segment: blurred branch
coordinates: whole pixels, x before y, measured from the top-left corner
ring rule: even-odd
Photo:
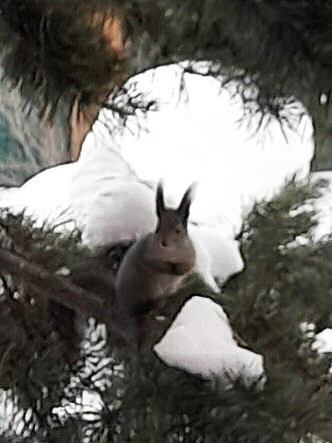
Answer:
[[[65,278],[53,274],[40,266],[28,261],[16,253],[0,247],[0,264],[2,271],[23,280],[32,290],[32,294],[41,299],[49,299],[67,308],[72,310],[80,316],[88,317],[93,316],[99,321],[107,324],[113,338],[127,341],[133,332],[130,327],[131,323],[116,311],[112,307],[112,300],[103,298],[99,295],[93,293],[73,284]]]
[[[0,247],[0,264],[3,270],[14,276],[21,278],[34,285],[34,288],[38,288],[38,294],[40,297],[49,298],[73,310],[81,315],[93,315],[99,318],[105,317],[105,309],[108,309],[105,302],[99,296],[91,294],[79,287],[70,283],[63,278],[52,274],[48,271],[26,260],[18,254]]]

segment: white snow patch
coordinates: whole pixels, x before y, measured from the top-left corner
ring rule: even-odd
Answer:
[[[12,213],[19,213],[25,210],[25,214],[34,218],[38,226],[42,226],[45,223],[53,226],[72,222],[73,215],[70,207],[69,200],[71,181],[73,176],[79,167],[78,163],[70,163],[49,168],[37,174],[24,183],[21,187],[15,188],[2,189],[0,193],[0,208],[9,208]],[[72,230],[74,226],[71,224],[68,229]]]
[[[314,342],[312,346],[312,348],[321,354],[330,353],[332,354],[332,328],[328,328],[324,330],[317,334]]]
[[[323,240],[332,234],[332,171],[326,171],[324,172],[315,172],[311,174],[311,180],[314,182],[322,179],[327,181],[327,186],[323,189],[322,196],[317,199],[313,202],[313,206],[317,213],[317,218],[318,224],[316,228],[314,228],[313,235],[315,241]]]
[[[227,317],[222,308],[209,298],[194,296],[185,304],[164,336],[153,348],[160,359],[169,366],[178,368],[207,379],[213,379],[217,378],[227,387],[231,387],[235,380],[240,379],[248,386],[258,382],[261,387],[264,383],[264,376],[263,357],[246,349],[239,347],[233,337],[232,330]]]

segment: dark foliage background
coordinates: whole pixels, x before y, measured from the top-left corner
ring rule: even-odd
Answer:
[[[243,73],[236,76],[237,81],[247,82],[246,75],[253,76],[261,86],[261,93],[258,99],[262,105],[271,104],[277,96],[297,96],[310,108],[318,101],[321,92],[329,93],[331,86],[331,31],[332,5],[327,0],[274,2],[270,0],[237,0],[232,2],[211,0],[204,2],[197,1],[159,0],[153,3],[148,0],[123,1],[99,0],[83,3],[76,0],[54,2],[33,0],[21,2],[4,0],[1,7],[2,15],[1,25],[3,37],[9,38],[4,49],[5,57],[4,67],[6,75],[14,81],[23,80],[23,88],[29,85],[40,91],[45,103],[57,104],[59,94],[74,96],[82,92],[88,102],[116,75],[110,70],[116,68],[117,60],[110,60],[106,49],[101,42],[97,52],[90,53],[89,48],[101,34],[103,22],[111,12],[123,17],[126,34],[132,48],[129,59],[131,74],[162,64],[191,59],[214,60],[222,65],[223,69],[242,69]],[[97,12],[100,16],[100,22],[91,22],[86,18]],[[28,100],[39,97],[23,89],[23,93]],[[65,49],[70,57],[63,57]],[[78,69],[83,62],[85,70]],[[28,43],[22,39],[28,35]],[[63,67],[56,70],[58,64]],[[89,62],[91,56],[94,63]],[[107,67],[110,71],[104,72]]]
[[[311,350],[312,336],[299,327],[302,322],[315,322],[318,330],[331,326],[330,305],[332,249],[330,241],[314,244],[310,240],[310,229],[315,226],[314,213],[301,210],[301,204],[318,196],[321,184],[298,186],[292,183],[271,202],[257,205],[245,223],[242,248],[246,264],[245,271],[228,282],[218,300],[229,314],[234,329],[253,351],[262,353],[265,359],[267,383],[263,391],[243,387],[239,381],[232,390],[224,391],[217,381],[211,383],[167,367],[155,357],[149,344],[138,353],[134,346],[121,344],[113,337],[111,315],[102,318],[93,294],[77,292],[77,302],[69,306],[76,288],[67,286],[67,294],[54,291],[54,271],[59,280],[68,283],[65,270],[84,257],[93,261],[90,253],[80,247],[78,234],[65,238],[49,231],[33,228],[30,222],[23,222],[21,217],[3,216],[1,224],[2,247],[0,259],[3,287],[0,304],[1,326],[1,356],[0,385],[7,390],[2,392],[1,408],[7,406],[6,420],[1,420],[2,441],[67,442],[125,442],[193,441],[215,442],[280,442],[313,441],[313,434],[327,439],[331,436],[332,386],[328,369],[331,362]],[[193,280],[186,289],[167,302],[162,311],[167,317],[163,324],[153,322],[155,312],[151,316],[151,334],[155,339],[161,335],[184,301],[193,294],[207,294],[203,286]],[[5,272],[11,268],[5,261],[4,251],[42,270],[46,285],[52,282],[50,289],[40,292],[33,273]],[[115,269],[125,249],[110,249]],[[110,327],[106,330],[101,323],[86,319],[91,311]],[[76,315],[57,316],[59,309],[68,314],[68,306],[76,310]],[[293,243],[299,235],[309,240],[306,246]],[[94,394],[93,405],[86,404],[86,392]],[[53,406],[62,406],[58,413]],[[79,347],[79,337],[84,340]]]
[[[210,60],[214,62],[206,75],[217,75],[222,73],[227,81],[237,85],[247,109],[255,113],[259,111],[282,120],[284,103],[295,98],[302,101],[313,118],[315,126],[316,156],[313,168],[320,169],[330,168],[331,136],[331,112],[332,6],[330,0],[288,0],[281,2],[270,0],[209,0],[203,2],[199,0],[95,0],[87,2],[76,0],[58,1],[22,0],[2,0],[0,10],[1,72],[2,78],[0,112],[7,122],[14,137],[21,142],[23,151],[33,152],[32,157],[25,156],[25,163],[31,163],[30,177],[38,168],[68,160],[69,112],[75,97],[80,97],[80,103],[83,107],[96,101],[113,85],[134,74],[159,65],[186,60]],[[120,59],[109,51],[102,31],[109,15],[115,13],[123,22],[126,45],[126,57]],[[16,175],[8,179],[8,167],[2,171],[2,183],[21,183],[30,173],[16,167]],[[45,135],[53,131],[53,139],[58,141],[58,155],[48,148],[49,143],[44,143]],[[47,116],[56,118],[56,124],[41,123],[37,113],[46,110]],[[129,111],[124,104],[123,109],[118,108],[120,115]],[[140,102],[136,101],[135,106],[140,107]]]

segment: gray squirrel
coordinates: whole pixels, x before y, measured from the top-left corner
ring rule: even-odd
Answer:
[[[161,299],[174,293],[181,284],[184,278],[193,270],[195,263],[195,250],[187,232],[187,225],[194,186],[190,186],[185,193],[177,209],[165,208],[163,188],[160,182],[157,187],[156,200],[156,209],[158,220],[155,232],[143,236],[130,247],[121,264],[116,279],[116,300],[115,304],[119,310],[131,316],[141,315]]]
[[[172,294],[180,287],[184,279],[193,271],[195,263],[195,251],[187,231],[188,218],[195,185],[191,185],[185,193],[177,209],[165,208],[164,195],[162,184],[158,183],[156,195],[156,209],[158,220],[156,230],[140,238],[130,246],[120,264],[118,271],[115,276],[105,262],[101,264],[97,261],[95,267],[91,262],[72,268],[72,279],[73,283],[112,299],[112,304],[116,314],[133,321],[138,336],[144,336],[145,319],[146,315],[159,301]]]

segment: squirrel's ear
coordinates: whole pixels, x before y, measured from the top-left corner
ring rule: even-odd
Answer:
[[[190,185],[190,186],[185,193],[177,210],[178,213],[182,216],[184,224],[185,223],[186,223],[189,216],[190,207],[196,191],[197,183],[195,182]]]
[[[165,208],[164,203],[164,199],[162,183],[161,180],[158,184],[156,195],[156,208],[157,216],[160,217]]]

